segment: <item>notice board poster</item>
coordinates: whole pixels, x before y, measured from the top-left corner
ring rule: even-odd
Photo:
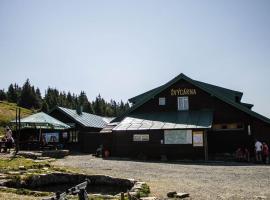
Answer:
[[[193,134],[193,146],[196,147],[200,147],[204,146],[203,143],[203,131],[194,131]]]
[[[164,144],[192,144],[192,131],[190,130],[165,130],[164,133]]]
[[[47,144],[48,143],[55,142],[59,142],[59,133],[43,133],[43,136]]]

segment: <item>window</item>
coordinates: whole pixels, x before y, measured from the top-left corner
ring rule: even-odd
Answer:
[[[226,123],[222,124],[213,124],[212,129],[215,131],[225,131],[229,130],[227,131],[232,130],[243,130],[244,128],[244,127],[243,123]]]
[[[183,97],[178,97],[178,110],[181,110],[179,111],[184,110],[189,110],[189,101],[187,96]]]
[[[77,143],[78,141],[78,131],[72,130],[74,131],[70,131],[69,134],[69,142],[72,143]]]
[[[138,142],[145,142],[149,141],[149,134],[134,134],[133,137],[133,141]]]
[[[159,105],[165,105],[166,103],[166,98],[164,97],[160,97],[159,100]]]

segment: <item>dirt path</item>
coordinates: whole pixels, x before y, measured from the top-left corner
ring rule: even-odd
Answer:
[[[270,166],[260,165],[241,165],[232,163],[210,164],[196,164],[174,163],[141,162],[126,160],[103,160],[99,158],[95,158],[90,155],[78,155],[74,156],[69,156],[64,159],[58,160],[54,163],[57,165],[73,167],[82,171],[83,172],[93,174],[103,174],[120,177],[131,178],[147,182],[150,185],[152,196],[165,197],[166,193],[173,190],[190,193],[192,199],[261,199],[257,196],[265,196],[270,200]]]

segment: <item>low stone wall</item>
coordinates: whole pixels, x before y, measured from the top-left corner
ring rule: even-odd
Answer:
[[[34,189],[34,188],[38,187],[47,186],[45,185],[59,184],[74,183],[74,185],[78,184],[88,179],[90,180],[90,185],[98,185],[119,186],[123,186],[128,188],[132,188],[134,186],[135,182],[134,180],[117,178],[103,175],[89,175],[81,174],[59,173],[49,173],[51,174],[47,174],[33,175],[29,177],[24,181],[22,181],[21,185],[22,187]]]
[[[66,173],[54,172],[56,173],[43,174],[35,175],[31,175],[22,180],[18,180],[15,184],[14,180],[8,181],[4,185],[10,187],[36,189],[34,188],[50,185],[65,184],[69,184],[71,183],[75,185],[80,183],[88,179],[90,180],[90,185],[97,185],[118,186],[130,188],[131,188],[135,185],[136,181],[132,179],[126,179],[118,178],[102,175],[94,175],[76,174]]]
[[[69,150],[45,150],[47,151],[42,151],[42,156],[45,157],[58,158],[62,158],[69,155]]]
[[[74,186],[85,181],[87,179],[91,180],[90,181],[90,185],[112,186],[117,187],[126,187],[129,194],[133,196],[137,196],[140,191],[141,191],[143,186],[146,183],[142,182],[136,181],[133,179],[127,179],[119,178],[103,175],[94,175],[76,174],[68,173],[56,172],[54,173],[34,175],[31,175],[22,180],[18,180],[14,182],[14,180],[7,180],[1,185],[3,186],[15,188],[25,188],[33,190],[36,188],[51,185],[70,184],[74,184]]]

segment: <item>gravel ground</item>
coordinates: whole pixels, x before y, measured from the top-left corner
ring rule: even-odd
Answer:
[[[75,168],[83,172],[91,174],[102,174],[126,178],[133,178],[137,180],[145,181],[151,187],[151,196],[156,196],[161,198],[166,196],[167,192],[171,191],[186,192],[190,194],[190,199],[270,199],[270,165],[241,165],[238,163],[211,163],[207,164],[199,163],[185,163],[181,162],[175,163],[146,162],[140,161],[124,160],[116,159],[104,160],[100,158],[96,158],[89,155],[73,155],[56,161],[54,165],[66,166]]]

